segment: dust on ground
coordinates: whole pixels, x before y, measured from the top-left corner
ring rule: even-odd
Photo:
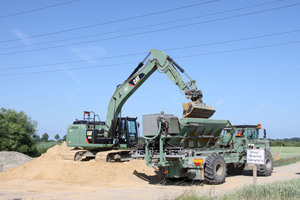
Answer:
[[[214,197],[252,183],[252,175],[233,176],[226,177],[226,183],[213,186],[191,181],[182,181],[172,182],[161,179],[153,168],[147,167],[144,160],[133,160],[129,162],[117,163],[96,162],[94,160],[79,162],[64,160],[64,154],[70,150],[65,143],[58,145],[51,148],[44,154],[40,157],[20,166],[12,168],[0,173],[0,199],[103,199],[152,199],[172,199],[184,193],[194,193],[199,196],[208,195]],[[296,178],[300,178],[300,162],[291,165],[275,168],[271,177],[258,177],[258,183],[263,183]]]

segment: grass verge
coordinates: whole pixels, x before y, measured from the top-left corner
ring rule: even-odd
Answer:
[[[282,166],[298,162],[300,161],[300,156],[296,156],[298,157],[294,157],[286,158],[278,160],[274,160],[274,167]]]
[[[242,200],[262,200],[266,199],[279,200],[285,199],[286,200],[300,199],[300,179],[294,179],[286,181],[281,181],[273,183],[260,185],[251,185],[245,186],[241,188],[235,192],[224,195],[220,197],[215,198],[207,196],[199,197],[198,197],[194,194],[190,195],[184,194],[176,198],[175,200]]]

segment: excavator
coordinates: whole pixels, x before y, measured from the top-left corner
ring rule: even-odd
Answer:
[[[132,147],[136,146],[138,138],[138,125],[136,117],[120,117],[121,110],[126,101],[156,70],[164,73],[172,82],[180,88],[180,89],[191,102],[183,103],[183,118],[210,118],[215,112],[214,108],[203,103],[202,98],[202,91],[197,88],[196,81],[191,78],[170,56],[159,50],[152,49],[143,61],[140,62],[123,84],[119,85],[111,98],[108,108],[106,121],[101,121],[98,115],[91,111],[84,111],[83,120],[76,120],[68,127],[67,134],[67,147],[75,147],[64,156],[68,159],[77,161],[94,158],[97,161],[111,162],[116,161],[122,161],[130,158],[130,150],[124,150],[124,148]],[[189,82],[184,82],[178,70],[188,78]],[[152,58],[149,58],[151,54]]]

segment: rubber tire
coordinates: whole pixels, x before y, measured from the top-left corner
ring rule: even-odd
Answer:
[[[273,168],[273,158],[270,152],[268,151],[266,151],[265,154],[265,164],[263,165],[257,165],[257,174],[260,176],[270,176],[272,174]]]
[[[204,181],[209,184],[213,184],[215,185],[224,183],[226,178],[227,172],[227,167],[224,158],[220,155],[216,153],[213,153],[207,157],[204,168]]]

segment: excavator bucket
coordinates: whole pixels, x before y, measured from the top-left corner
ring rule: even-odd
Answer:
[[[209,118],[214,114],[215,110],[212,106],[207,106],[206,104],[198,102],[190,102],[186,103],[183,103],[183,118]]]

